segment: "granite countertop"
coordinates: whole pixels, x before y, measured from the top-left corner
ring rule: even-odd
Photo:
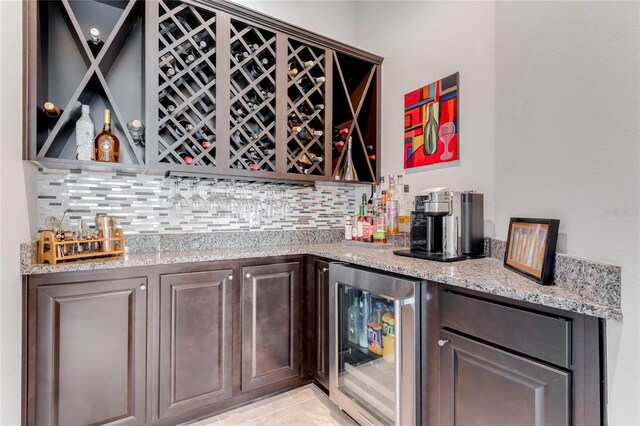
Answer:
[[[327,244],[306,244],[267,246],[244,248],[239,247],[201,251],[177,251],[127,255],[124,259],[120,258],[66,263],[54,265],[23,263],[21,271],[24,275],[143,266],[275,256],[309,254],[413,277],[421,278],[504,297],[608,319],[622,321],[622,312],[620,308],[599,303],[592,299],[558,286],[542,286],[516,273],[504,268],[501,261],[491,258],[476,259],[450,263],[445,263],[397,256],[392,253],[394,246],[376,246],[344,242]]]

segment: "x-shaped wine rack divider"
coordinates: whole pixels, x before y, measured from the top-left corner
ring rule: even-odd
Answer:
[[[175,140],[172,144],[159,137],[159,146],[166,148],[158,154],[158,160],[170,159],[171,154],[179,162],[185,164],[183,159],[177,154],[176,149],[182,146],[193,156],[193,164],[197,164],[206,157],[214,166],[216,162],[215,156],[209,155],[216,145],[214,142],[209,148],[202,147],[198,153],[184,142],[192,139],[191,135],[205,130],[215,136],[215,127],[216,107],[215,96],[211,97],[211,91],[216,83],[215,75],[216,73],[215,62],[210,60],[216,53],[216,33],[210,29],[215,28],[216,16],[206,19],[192,6],[182,3],[171,9],[166,4],[163,0],[159,0],[159,8],[161,15],[159,19],[159,26],[166,26],[160,29],[159,36],[160,40],[165,46],[159,53],[159,69],[168,64],[172,58],[182,68],[172,77],[167,76],[159,88],[160,93],[169,89],[175,94],[169,98],[175,101],[175,111],[170,114],[160,102],[158,106],[164,117],[158,122],[158,128],[167,130]],[[186,49],[180,47],[187,44],[194,49],[199,49],[193,42],[195,36],[205,33],[209,35],[214,42],[210,49],[197,58],[193,63],[186,64],[181,55]],[[187,28],[188,23],[176,15],[184,11],[190,13],[200,24],[194,28]],[[200,75],[207,65],[212,70],[214,78],[207,82],[202,83],[203,75],[197,77],[194,71],[200,67]],[[182,116],[194,126],[193,131],[188,131],[176,120],[176,116]],[[213,106],[208,114],[202,112],[196,108],[196,103],[206,111],[210,106],[202,99],[206,96]],[[200,88],[195,90],[187,83],[186,78],[190,78],[194,84],[199,84]],[[168,123],[183,129],[180,136]],[[176,38],[171,31],[174,28],[181,32],[181,36]],[[197,117],[200,121],[193,120],[192,115],[186,114],[187,110]],[[188,93],[188,97],[183,99],[185,89]],[[178,82],[183,89],[179,89]],[[161,77],[163,72],[159,70]]]
[[[299,57],[299,53],[305,50],[313,57],[313,65],[307,68],[303,68],[300,72],[291,78],[287,85],[287,94],[290,87],[295,86],[301,95],[300,99],[296,102],[287,95],[288,101],[288,107],[287,118],[293,112],[299,116],[298,108],[306,103],[313,113],[307,117],[300,127],[305,128],[308,133],[312,135],[309,124],[314,118],[318,118],[320,122],[324,125],[324,120],[322,116],[324,110],[316,110],[314,104],[310,101],[310,96],[315,93],[319,93],[324,102],[324,94],[322,89],[326,85],[314,83],[315,77],[311,75],[311,70],[317,66],[322,70],[323,76],[325,76],[325,68],[323,65],[324,53],[317,55],[312,47],[304,45],[300,45],[297,49],[292,46],[291,41],[288,41],[288,49],[291,53],[288,55],[287,62],[290,63],[295,59],[300,65],[305,62]],[[305,155],[310,159],[309,153],[311,148],[315,145],[319,145],[321,153],[324,153],[324,145],[322,142],[325,136],[313,136],[312,140],[304,145],[297,136],[296,132],[289,128],[289,134],[287,140],[288,171],[293,164],[296,173],[300,173],[295,166],[297,160],[300,156]],[[300,86],[299,81],[303,76],[307,76],[313,84],[312,88],[306,91]],[[318,170],[321,174],[325,174],[320,165],[325,163],[324,162],[313,163],[308,170],[308,174],[312,174],[314,170]],[[289,143],[294,140],[300,149],[292,152],[289,148]]]
[[[45,157],[52,144],[71,115],[73,107],[77,102],[91,80],[95,76],[98,80],[106,97],[106,102],[111,109],[122,129],[127,142],[125,146],[130,155],[137,161],[136,165],[144,165],[144,161],[133,147],[135,143],[127,130],[126,125],[110,91],[100,65],[107,54],[114,55],[109,58],[111,65],[117,56],[111,47],[117,38],[124,44],[123,35],[119,33],[123,26],[130,18],[133,10],[138,4],[138,0],[130,0],[107,38],[98,55],[94,57],[88,46],[77,20],[68,0],[60,0],[62,5],[73,28],[71,34],[75,41],[77,46],[84,46],[79,51],[88,68],[78,87],[72,96],[45,142],[37,153],[37,157]],[[107,73],[111,67],[108,66]]]
[[[247,142],[242,146],[235,146],[230,142],[230,153],[231,165],[238,160],[245,169],[250,169],[242,157],[251,148],[263,158],[257,163],[260,170],[266,163],[271,171],[275,171],[275,152],[269,155],[265,154],[254,142],[266,135],[275,146],[275,138],[271,132],[275,125],[275,120],[266,125],[258,115],[265,107],[270,109],[275,118],[275,109],[272,104],[275,100],[275,93],[270,97],[264,97],[259,89],[259,83],[266,80],[275,91],[275,81],[271,74],[275,72],[276,55],[271,45],[276,43],[275,33],[267,40],[259,29],[243,23],[246,27],[238,31],[232,19],[231,24],[231,35],[229,48],[238,41],[247,52],[251,52],[249,57],[238,61],[230,54],[231,95],[230,106],[239,102],[247,113],[240,121],[232,124],[230,134],[240,133]],[[251,32],[256,35],[262,43],[254,52],[243,37]],[[252,90],[261,101],[253,111],[248,105],[245,97]],[[250,77],[244,66],[252,61],[254,66],[259,68],[263,72],[256,78]],[[274,60],[269,67],[265,68],[261,62],[257,60],[262,51],[269,53]],[[247,133],[247,126],[251,118],[260,127],[259,132],[252,136]],[[247,81],[248,85],[244,88],[240,86],[233,76],[238,73]]]
[[[364,155],[364,159],[367,165],[372,179],[375,180],[375,174],[366,153],[367,151],[365,142],[358,122],[358,118],[374,77],[376,70],[376,66],[372,65],[371,70],[368,72],[366,82],[361,93],[360,99],[357,100],[357,104],[355,109],[343,75],[340,63],[336,53],[334,51],[334,62],[336,65],[342,86],[345,93],[348,104],[352,117],[352,122],[349,128],[348,135],[351,135],[354,130],[357,132],[361,143]],[[336,168],[333,172],[334,178],[339,169],[347,150],[345,146],[342,151],[336,164]]]

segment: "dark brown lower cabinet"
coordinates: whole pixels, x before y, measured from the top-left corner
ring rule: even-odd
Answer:
[[[300,356],[301,349],[300,340],[300,262],[287,262],[246,267],[242,269],[241,319],[242,335],[241,390],[245,392],[301,375]]]
[[[159,320],[160,332],[159,355],[159,419],[183,414],[189,411],[201,408],[232,396],[232,292],[233,270],[227,269],[159,275]]]
[[[306,334],[308,361],[308,372],[317,382],[321,386],[328,390],[329,386],[329,302],[329,261],[311,257],[307,263],[306,297],[307,303],[307,321]]]
[[[442,331],[441,336],[446,342],[442,349],[440,366],[441,384],[441,421],[443,425],[570,425],[570,373],[499,349],[450,332]]]
[[[147,283],[146,278],[118,279],[38,286],[29,294],[30,308],[36,310],[30,318],[28,327],[34,332],[35,344],[35,399],[29,409],[36,410],[28,420],[28,424],[47,425],[78,425],[116,423],[120,425],[132,425],[145,424],[146,375]]]

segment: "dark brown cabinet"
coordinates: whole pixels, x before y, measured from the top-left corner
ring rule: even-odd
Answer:
[[[329,375],[329,286],[328,278],[329,274],[329,265],[328,261],[314,258],[310,258],[307,263],[306,297],[307,303],[307,322],[306,333],[308,364],[308,372],[325,390],[329,389],[328,379]]]
[[[229,269],[220,270],[167,274],[160,275],[159,282],[160,311],[159,316],[160,335],[159,358],[159,419],[182,414],[232,397],[232,291],[233,271]]]
[[[147,282],[145,278],[103,280],[39,286],[29,296],[30,304],[38,313],[30,317],[29,329],[38,331],[34,334],[36,351],[33,367],[37,373],[34,404],[29,407],[35,411],[27,424],[50,425],[70,425],[114,423],[132,425],[145,424],[146,376],[145,372],[147,315]]]
[[[440,364],[441,386],[441,425],[506,425],[510,424],[533,425],[541,424],[550,425],[568,425],[570,417],[570,373],[499,349],[462,336],[454,333],[443,331],[441,336],[443,345]]]
[[[301,375],[300,360],[300,285],[300,262],[289,262],[246,267],[242,268],[241,321],[242,335],[241,390],[245,392]]]
[[[533,425],[601,424],[604,417],[602,406],[604,373],[602,369],[603,339],[604,324],[599,318],[511,300],[436,283],[428,283],[423,295],[426,308],[423,312],[423,356],[422,401],[423,417],[431,425]]]

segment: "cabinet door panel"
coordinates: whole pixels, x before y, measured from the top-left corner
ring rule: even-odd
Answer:
[[[442,348],[441,361],[441,419],[443,425],[505,425],[509,424],[526,425],[569,425],[570,395],[570,374],[452,333],[442,331],[442,338],[450,341]]]
[[[296,376],[300,375],[299,356],[299,302],[299,262],[256,266],[243,268],[242,307],[242,391],[250,390]]]
[[[52,424],[69,425],[119,422],[118,424],[145,424],[145,408],[146,278],[141,278],[47,286],[37,287],[38,328],[37,333],[37,401],[36,414],[37,424]]]
[[[230,305],[231,299],[231,270],[221,270],[161,275],[160,280],[160,389],[159,418],[180,414],[227,398],[231,396],[231,344],[232,310]]]
[[[328,317],[329,313],[328,303],[329,293],[328,283],[329,263],[321,260],[314,260],[308,273],[309,279],[309,311],[310,319],[308,332],[310,336],[309,340],[310,348],[309,370],[311,375],[322,385],[328,389],[329,359],[328,337],[329,331]]]

